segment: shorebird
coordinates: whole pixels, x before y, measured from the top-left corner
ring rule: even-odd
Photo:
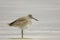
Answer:
[[[12,26],[21,28],[21,37],[23,40],[23,30],[30,22],[31,24],[31,19],[33,19],[37,21],[39,21],[33,17],[32,14],[29,14],[29,15],[19,18],[14,21],[10,23],[9,22],[9,26]]]

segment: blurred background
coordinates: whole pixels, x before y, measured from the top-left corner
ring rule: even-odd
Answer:
[[[25,16],[31,13],[35,18],[39,19],[39,21],[37,22],[33,20],[32,21],[32,25],[30,26],[26,29],[24,29],[24,37],[27,38],[40,38],[53,39],[59,40],[60,38],[60,0],[0,0],[0,39],[7,38],[19,38],[20,36],[20,29],[18,28],[13,27],[9,27],[8,24],[9,23],[20,17]]]

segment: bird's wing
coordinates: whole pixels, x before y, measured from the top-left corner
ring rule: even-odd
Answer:
[[[21,22],[27,19],[23,18],[18,18],[18,19],[8,24],[11,26],[16,22],[17,24],[17,22]]]

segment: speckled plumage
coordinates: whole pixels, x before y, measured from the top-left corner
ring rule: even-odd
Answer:
[[[11,26],[18,27],[22,28],[27,27],[28,24],[31,24],[31,18],[26,16],[24,17],[22,17],[17,19],[9,24]]]

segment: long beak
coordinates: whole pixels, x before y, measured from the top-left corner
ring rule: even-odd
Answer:
[[[32,19],[36,20],[37,22],[38,20],[32,17]]]

